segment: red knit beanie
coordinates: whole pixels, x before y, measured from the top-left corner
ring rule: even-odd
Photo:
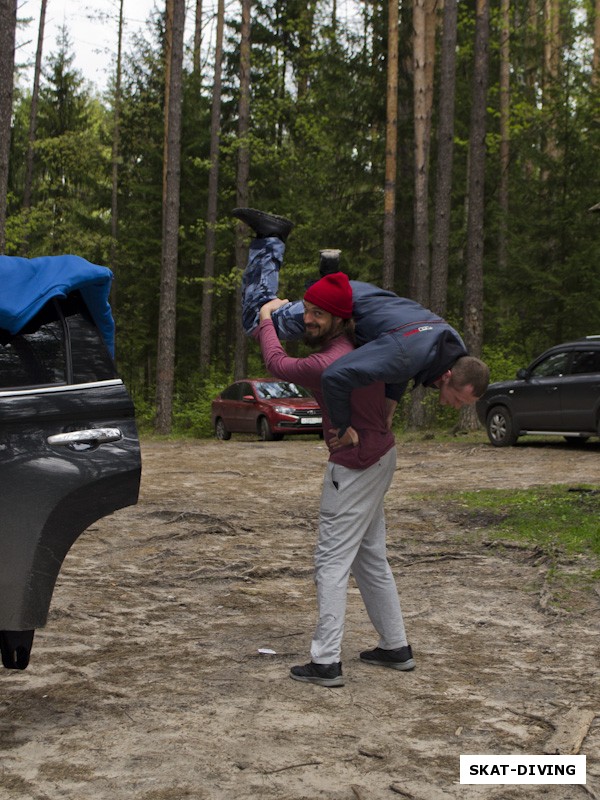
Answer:
[[[352,291],[347,274],[341,272],[326,275],[308,288],[304,296],[305,300],[337,317],[348,319],[352,316]]]

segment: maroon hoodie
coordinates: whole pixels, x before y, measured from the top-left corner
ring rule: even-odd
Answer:
[[[294,358],[287,355],[278,338],[271,319],[261,321],[255,333],[259,341],[266,367],[274,377],[300,384],[312,392],[320,405],[323,415],[323,427],[326,443],[333,436],[330,432],[331,424],[323,399],[321,377],[325,369],[337,359],[353,350],[353,345],[346,336],[342,335],[330,341],[320,350],[302,358]],[[377,382],[367,386],[354,389],[351,395],[351,425],[358,432],[359,446],[342,448],[330,453],[329,460],[351,469],[365,469],[375,463],[396,444],[393,435],[387,428],[385,389],[383,382]]]

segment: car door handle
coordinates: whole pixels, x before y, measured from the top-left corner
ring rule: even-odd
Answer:
[[[122,432],[117,428],[92,428],[51,435],[47,437],[47,443],[50,445],[66,446],[79,444],[90,445],[96,445],[119,441],[122,437]]]

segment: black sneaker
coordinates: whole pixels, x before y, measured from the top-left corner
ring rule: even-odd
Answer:
[[[316,684],[328,687],[343,686],[344,682],[342,675],[342,666],[341,662],[334,663],[323,665],[314,663],[313,661],[303,666],[295,666],[290,669],[290,677],[295,680]]]
[[[232,215],[238,218],[251,228],[256,234],[258,238],[276,237],[285,242],[294,225],[292,221],[283,217],[251,208],[236,208],[232,210]]]
[[[322,277],[326,275],[335,273],[340,271],[339,263],[340,259],[341,250],[337,249],[325,249],[320,251],[320,255],[319,272]]]
[[[407,671],[411,670],[415,668],[415,663],[410,645],[395,649],[384,649],[378,647],[374,649],[360,653],[360,659],[365,662],[375,665],[382,666],[398,670]]]

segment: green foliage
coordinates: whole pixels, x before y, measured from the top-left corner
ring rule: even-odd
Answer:
[[[211,420],[211,402],[233,379],[216,370],[211,370],[208,376],[190,381],[176,393],[174,400],[173,427],[173,433],[201,438],[206,438],[214,435]]]
[[[490,368],[490,382],[509,380],[513,380],[519,368],[526,367],[528,362],[524,362],[519,355],[514,352],[517,348],[514,348],[513,352],[502,347],[490,345],[484,347],[483,355],[483,359]]]
[[[567,0],[561,7],[561,65],[553,82],[542,75],[544,33],[517,3],[512,9],[511,54],[509,217],[504,221],[499,201],[499,18],[493,8],[486,168],[484,357],[490,364],[493,381],[511,377],[548,345],[600,331],[600,214],[590,214],[600,185],[600,101],[590,82],[590,37],[593,15],[590,2]],[[381,281],[386,107],[386,3],[358,4],[356,17],[339,15],[333,27],[330,3],[256,1],[252,11],[250,166],[250,205],[289,216],[297,223],[288,243],[280,293],[296,299],[315,275],[319,248],[341,247],[343,269],[356,279]],[[39,110],[32,208],[25,213],[22,204],[31,97],[19,88],[14,100],[6,252],[34,255],[73,251],[116,272],[112,302],[117,324],[117,363],[134,395],[142,422],[152,420],[161,268],[164,77],[164,27],[162,15],[155,11],[145,33],[138,35],[125,57],[120,108],[119,230],[115,253],[110,236],[111,207],[113,96],[99,102],[73,66],[72,46],[65,31],[45,65]],[[178,267],[175,424],[181,431],[207,431],[207,398],[220,380],[192,378],[198,371],[208,189],[211,69],[204,66],[201,80],[184,69],[179,263]],[[223,84],[212,342],[212,375],[230,375],[233,370],[237,293],[240,277],[235,264],[232,208],[236,205],[239,69],[239,15],[237,9],[227,21]],[[475,3],[459,3],[456,82],[455,141],[447,318],[460,330],[464,295],[467,164],[472,81]],[[413,142],[410,5],[402,5],[400,30],[396,290],[405,292],[412,251]],[[427,415],[434,425],[449,430],[456,422],[455,411],[438,407],[435,393],[427,393]],[[264,373],[255,344],[250,342],[249,373]],[[500,264],[499,245],[503,225],[507,233],[507,260]],[[435,146],[437,99],[434,94],[433,141]],[[432,145],[431,176],[435,174],[436,147]]]
[[[211,422],[211,402],[233,380],[232,376],[213,369],[206,376],[192,375],[188,380],[180,382],[175,393],[173,403],[173,426],[171,436],[178,437],[211,438],[214,434]],[[140,431],[146,433],[152,432],[154,425],[154,419],[156,411],[154,403],[139,392],[133,391],[132,395],[136,411],[136,417]]]
[[[600,488],[589,486],[568,487],[564,484],[520,490],[486,490],[460,493],[457,498],[461,507],[468,510],[475,521],[489,519],[488,533],[495,537],[533,543],[550,553],[558,549],[568,553],[590,553],[600,557],[600,531],[598,527],[598,519],[600,512]]]

